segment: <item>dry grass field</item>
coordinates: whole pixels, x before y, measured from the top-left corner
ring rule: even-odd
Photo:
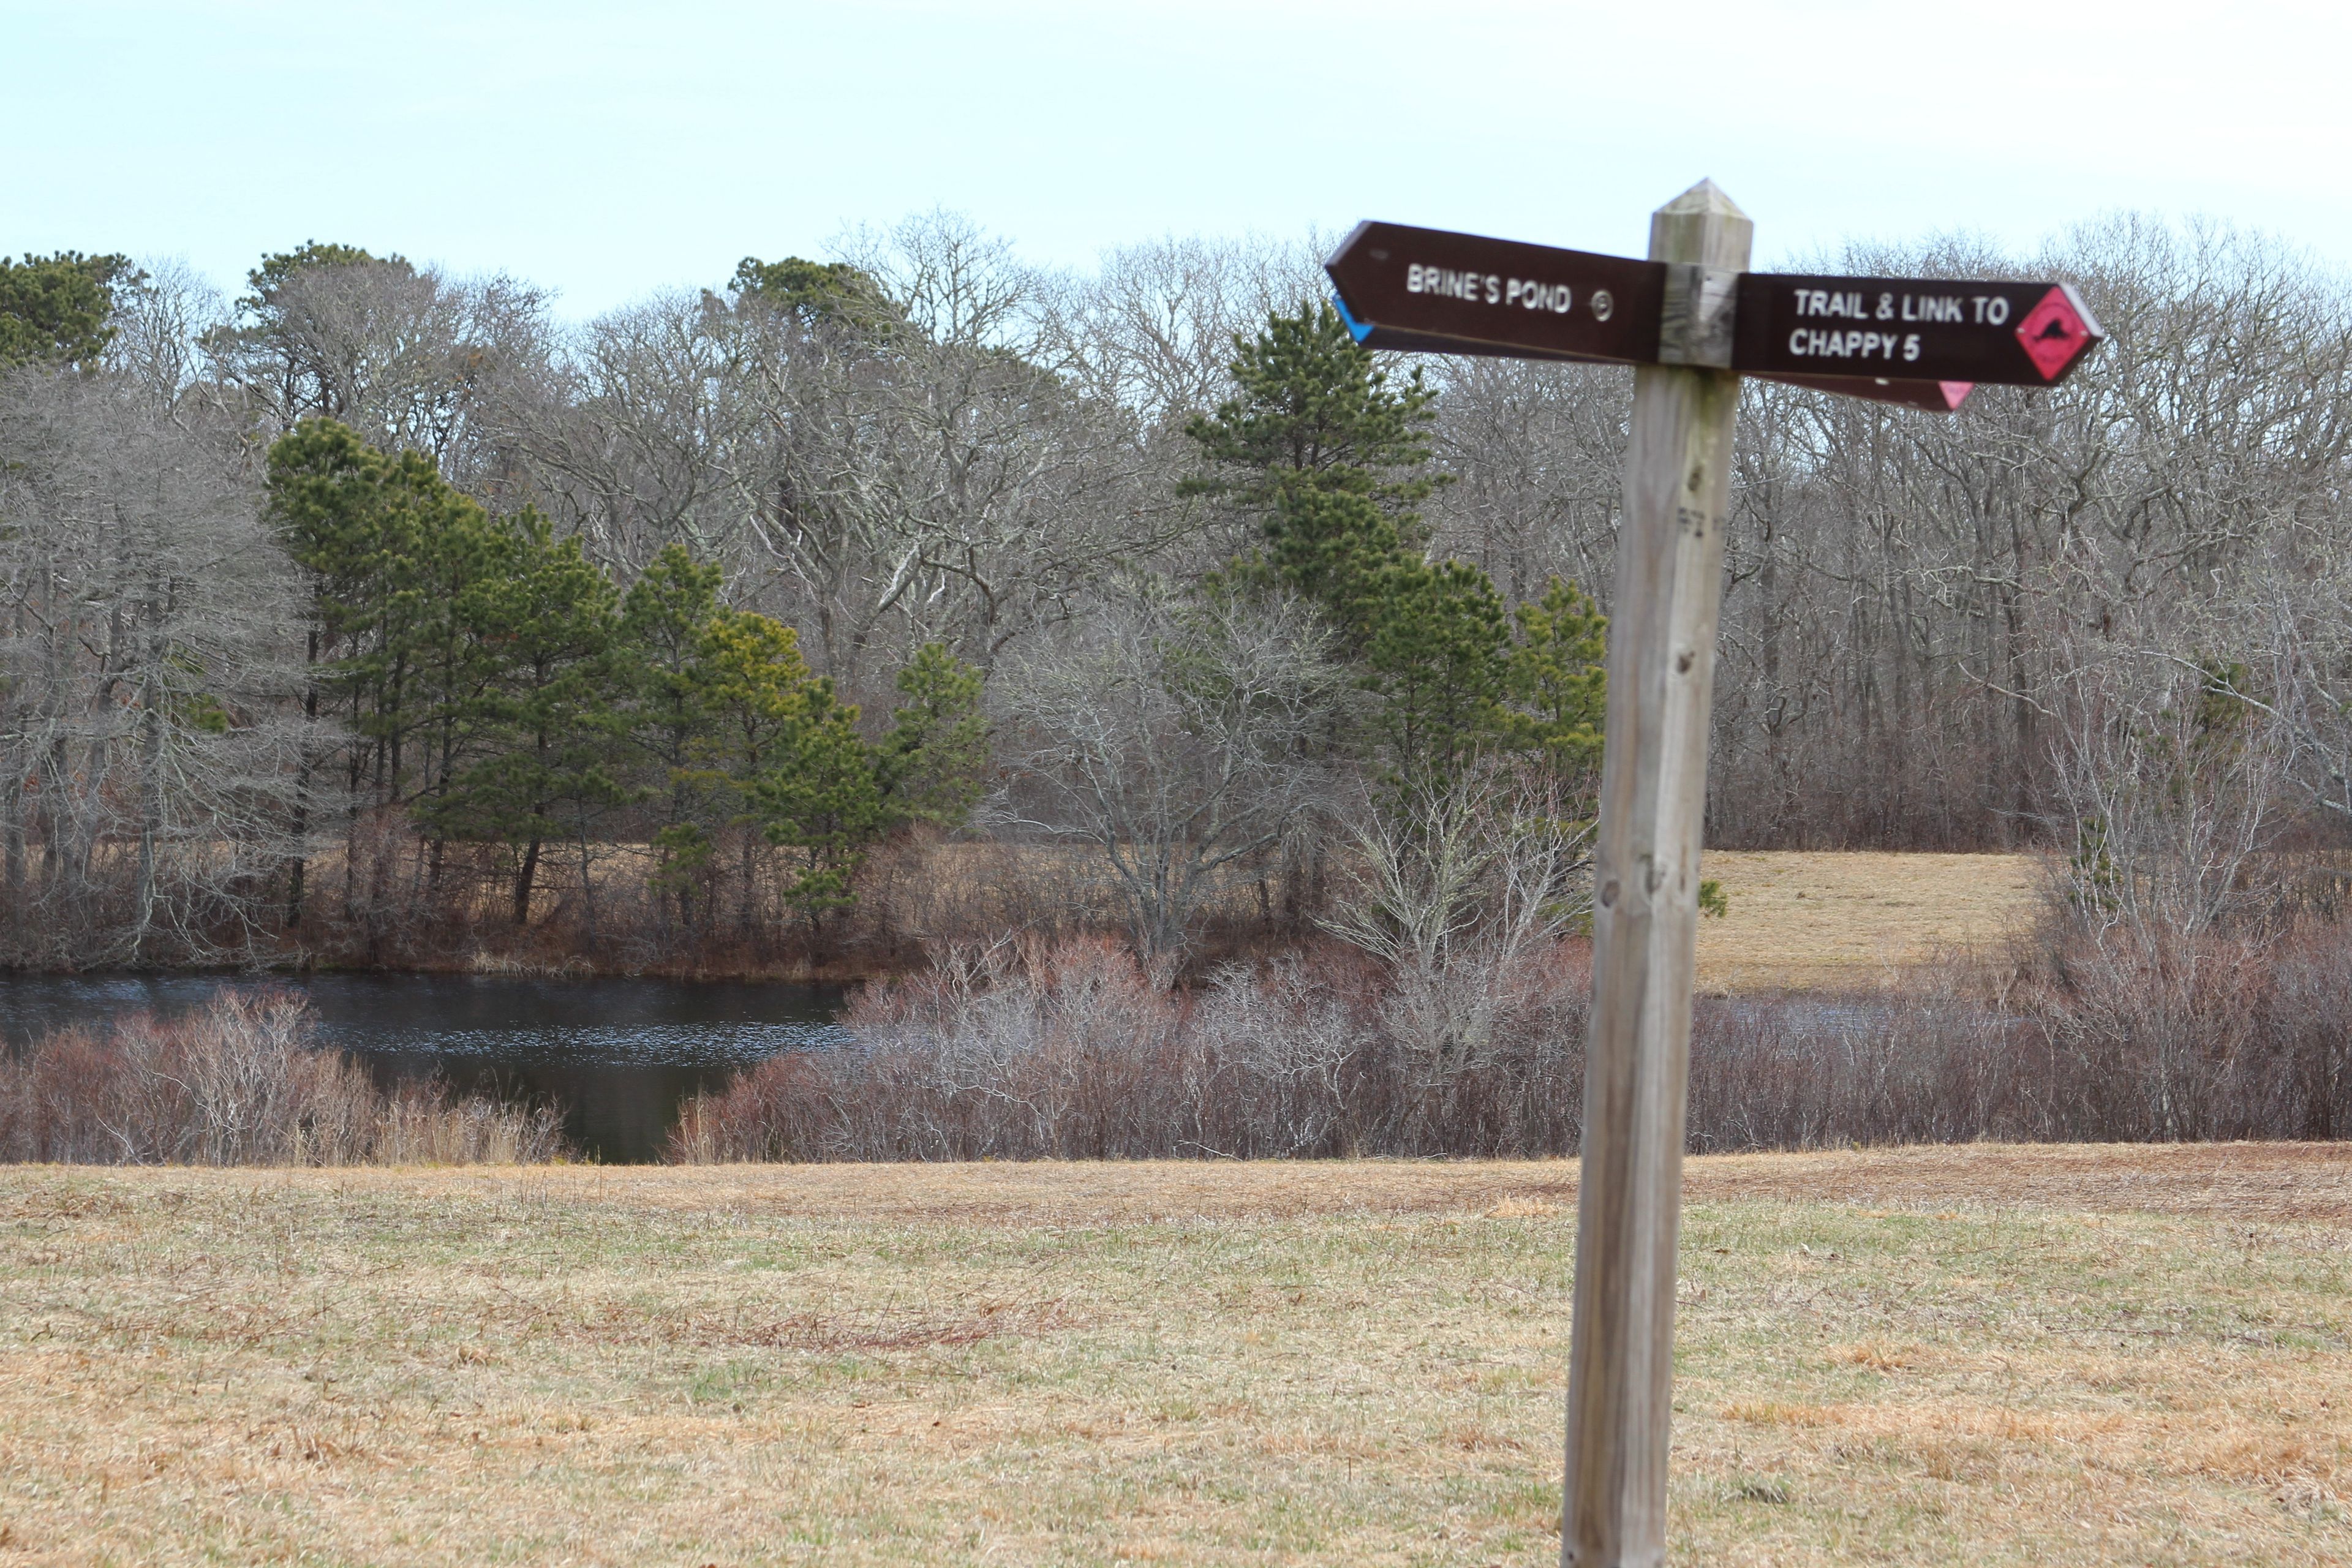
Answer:
[[[1712,850],[1704,857],[1703,873],[1720,880],[1730,904],[1727,917],[1700,921],[1697,976],[1702,988],[1717,992],[1798,989],[1847,990],[1885,984],[1921,959],[1986,953],[2030,925],[2040,908],[2039,861],[2026,855]]]
[[[235,1172],[17,1168],[0,1173],[0,1563],[1543,1563],[1554,1561],[1574,1170],[1570,1164],[1311,1164]],[[2352,1150],[2295,1146],[1984,1148],[1701,1159],[1690,1170],[1674,1496],[1675,1561],[1691,1563],[2313,1563],[2352,1561]]]

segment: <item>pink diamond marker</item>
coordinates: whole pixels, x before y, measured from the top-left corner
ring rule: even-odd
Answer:
[[[2053,380],[2074,359],[2093,333],[2062,287],[2053,287],[2027,314],[2017,328],[2017,335],[2030,359],[2046,380]]]
[[[1973,388],[1974,384],[1969,382],[1944,381],[1938,384],[1948,404],[1947,411],[1957,411]]]

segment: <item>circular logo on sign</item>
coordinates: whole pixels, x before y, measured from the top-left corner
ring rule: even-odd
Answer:
[[[1605,321],[1609,319],[1613,309],[1613,298],[1607,289],[1596,289],[1590,295],[1590,305],[1596,319]]]

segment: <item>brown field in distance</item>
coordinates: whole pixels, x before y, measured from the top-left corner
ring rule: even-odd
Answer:
[[[0,1173],[0,1563],[1308,1563],[1470,1565],[1554,1562],[1575,1172],[1571,1163],[1334,1163],[258,1172],[20,1167]],[[1673,1505],[1676,1563],[1729,1564],[2322,1563],[2352,1561],[2352,1149],[2275,1145],[1937,1149],[1695,1160],[1684,1245]]]
[[[1720,880],[1730,904],[1727,917],[1701,919],[1697,944],[1697,983],[1710,992],[1798,989],[1850,989],[1888,984],[1908,965],[1932,958],[1989,953],[2030,926],[2041,908],[2041,861],[2030,855],[1709,850],[1702,859],[1703,875]]]

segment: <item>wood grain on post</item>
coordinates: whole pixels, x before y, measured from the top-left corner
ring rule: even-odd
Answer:
[[[1567,1427],[1562,1561],[1570,1568],[1643,1568],[1663,1562],[1672,1384],[1672,1338],[1706,753],[1730,461],[1739,384],[1727,364],[1728,277],[1748,268],[1753,225],[1711,182],[1703,182],[1653,215],[1650,259],[1672,263],[1665,366],[1637,368],[1607,657],[1606,739],[1595,867],[1594,995],[1589,1031]]]

